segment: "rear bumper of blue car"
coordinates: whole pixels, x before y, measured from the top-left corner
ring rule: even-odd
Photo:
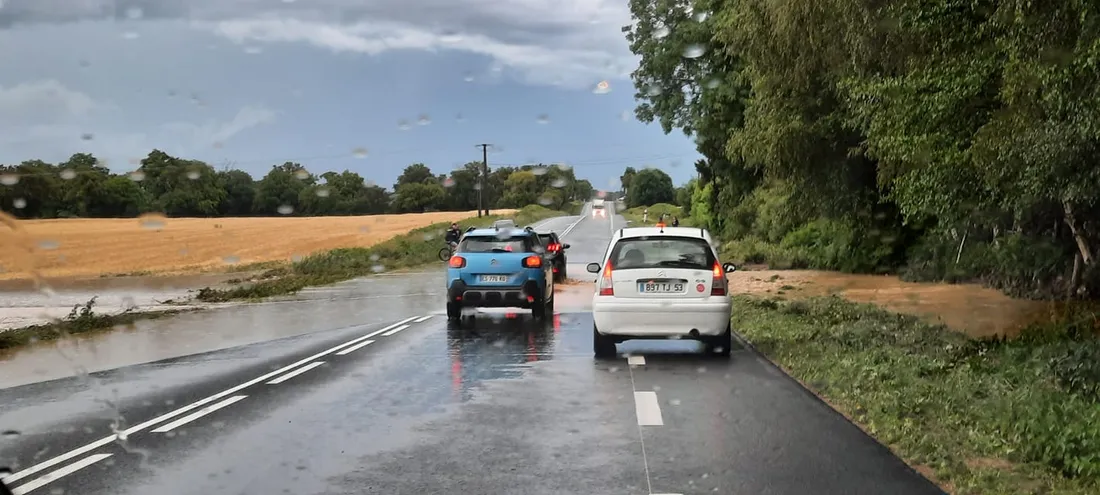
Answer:
[[[448,287],[447,296],[448,303],[456,303],[465,307],[507,307],[530,308],[542,303],[544,288],[534,280],[529,280],[518,286],[474,286],[468,285],[461,279],[453,279]]]

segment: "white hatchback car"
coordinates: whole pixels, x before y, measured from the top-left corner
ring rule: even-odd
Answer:
[[[735,270],[734,264],[720,264],[709,232],[700,228],[656,226],[619,229],[613,236],[601,263],[590,263],[586,271],[599,274],[593,299],[593,342],[595,357],[610,357],[616,354],[615,344],[626,340],[682,338],[703,341],[708,352],[728,356],[732,341],[731,310],[726,273]]]

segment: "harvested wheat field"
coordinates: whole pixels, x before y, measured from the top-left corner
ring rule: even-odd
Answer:
[[[343,217],[181,218],[147,217],[139,219],[64,219],[15,221],[7,216],[0,228],[0,280],[29,279],[37,276],[48,278],[77,278],[113,275],[174,275],[227,269],[233,266],[259,262],[284,261],[316,252],[340,247],[369,246],[424,226],[476,216],[477,211]],[[509,213],[502,210],[493,213]]]

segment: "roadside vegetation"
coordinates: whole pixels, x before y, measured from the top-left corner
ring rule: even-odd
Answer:
[[[624,218],[631,222],[631,226],[655,225],[664,213],[666,225],[672,226],[672,217],[678,218],[681,226],[695,226],[689,216],[685,216],[682,207],[666,203],[659,203],[649,206],[641,206],[632,208],[619,212]],[[648,207],[648,218],[643,222],[643,214]]]
[[[833,297],[788,301],[737,295],[733,326],[759,350],[914,466],[954,494],[1095,493],[1100,489],[1100,387],[1100,341],[1096,340],[1097,320],[1091,313],[1070,310],[1057,320],[1061,323],[1032,326],[1016,339],[971,340],[945,327]]]
[[[9,349],[35,343],[56,340],[75,335],[89,333],[111,329],[121,325],[130,325],[139,320],[152,319],[178,314],[181,310],[153,311],[128,311],[112,314],[95,313],[94,308],[97,299],[94,297],[82,305],[76,305],[66,317],[52,322],[8,330],[0,330],[0,350]]]
[[[1095,300],[1100,298],[1100,169],[1095,160],[1100,144],[1100,12],[1083,2],[1034,3],[1012,0],[971,1],[808,2],[631,0],[632,21],[625,35],[641,64],[634,73],[638,119],[692,136],[703,159],[694,163],[695,178],[677,189],[655,168],[628,168],[620,178],[630,209],[669,202],[721,240],[723,255],[732,262],[857,273],[896,274],[904,280],[981,284],[1020,298],[1063,300],[1066,310],[1010,340],[972,340],[941,327],[834,298],[779,302],[738,297],[736,324],[763,351],[885,443],[956,493],[1097,493],[1100,476],[1100,348]]]
[[[445,246],[444,235],[451,222],[442,222],[418,229],[370,247],[357,247],[341,248],[314,254],[284,266],[267,270],[248,280],[242,280],[242,285],[229,288],[204,288],[199,290],[195,298],[205,302],[221,302],[240,299],[254,299],[294,293],[308,286],[323,285],[362,276],[421,266],[439,262],[438,251]],[[492,215],[469,219],[457,222],[462,230],[472,226],[488,226],[497,220],[512,217],[518,226],[526,226],[549,218],[566,215],[566,212],[552,210],[539,205],[527,205],[511,216]]]

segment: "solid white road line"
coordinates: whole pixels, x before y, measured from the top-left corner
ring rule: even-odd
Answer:
[[[102,460],[112,456],[114,454],[96,454],[64,467],[49,473],[39,478],[21,486],[11,490],[12,495],[22,495],[70,474],[80,470]]]
[[[562,232],[559,236],[564,238],[567,234],[571,232],[580,222],[586,218],[586,215],[584,214],[582,208],[582,214],[578,216],[577,220],[568,225]]]
[[[414,320],[415,323],[421,323],[433,317],[433,315],[427,315]]]
[[[311,370],[325,363],[322,361],[317,361],[286,374],[267,382],[267,385],[277,385]]]
[[[336,355],[346,355],[357,350],[367,346],[375,342],[374,340],[368,340],[337,352]]]
[[[644,356],[638,355],[632,355],[627,357],[628,365],[635,366],[644,366],[646,362]]]
[[[25,469],[2,479],[6,483],[12,483],[113,442],[120,437],[125,437],[144,430],[150,427],[208,404],[235,393],[250,386],[263,382],[290,370],[319,358],[383,333],[385,333],[418,317],[414,316],[393,324],[371,333],[338,345],[299,361],[193,403],[134,426],[125,430],[120,434],[113,434]]]
[[[402,325],[400,326],[392,329],[383,334],[383,336],[391,336],[409,327],[409,325]]]
[[[238,395],[212,405],[203,408],[198,411],[184,417],[163,425],[151,431],[153,433],[164,433],[191,422],[216,411],[246,398],[248,396]]]
[[[663,418],[658,401],[656,392],[650,391],[635,391],[634,396],[636,409],[637,421],[639,426],[663,426]]]

